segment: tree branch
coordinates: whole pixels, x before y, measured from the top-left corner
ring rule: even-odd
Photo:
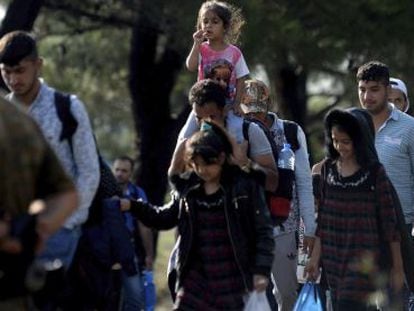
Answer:
[[[133,27],[135,18],[133,15],[131,18],[122,18],[123,16],[119,14],[112,13],[109,15],[104,15],[89,11],[80,9],[80,8],[71,4],[61,3],[55,3],[54,1],[46,0],[44,2],[44,7],[52,11],[62,11],[70,14],[77,17],[85,17],[94,22],[98,22],[98,23],[110,25],[118,27]]]

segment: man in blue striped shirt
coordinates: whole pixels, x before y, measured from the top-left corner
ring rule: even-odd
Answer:
[[[389,71],[388,67],[384,64],[376,61],[372,61],[360,66],[357,73],[358,89],[359,99],[361,106],[371,114],[374,124],[376,132],[375,143],[376,149],[381,162],[384,166],[388,175],[396,190],[403,210],[406,225],[408,230],[413,233],[414,217],[414,118],[403,112],[398,109],[393,104],[388,102],[389,94],[391,89]]]
[[[369,62],[358,69],[357,77],[359,98],[361,106],[371,114],[374,122],[376,133],[375,144],[380,159],[385,168],[388,175],[396,189],[404,212],[405,220],[411,231],[414,221],[414,118],[400,111],[392,104],[388,102],[388,95],[390,88],[388,67],[384,64],[377,62]]]

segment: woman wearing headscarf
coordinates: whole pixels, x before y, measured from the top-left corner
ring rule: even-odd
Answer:
[[[334,310],[376,310],[376,294],[379,289],[390,288],[397,292],[403,287],[404,275],[400,249],[400,235],[398,230],[395,209],[395,200],[392,195],[392,186],[383,167],[379,162],[374,143],[374,126],[368,113],[360,109],[343,110],[335,109],[328,113],[324,120],[327,157],[319,166],[321,179],[317,195],[319,201],[317,236],[311,258],[305,270],[310,278],[315,278],[319,272],[319,266],[321,261],[331,293]]]

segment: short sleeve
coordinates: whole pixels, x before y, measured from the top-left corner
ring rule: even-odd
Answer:
[[[246,76],[250,73],[246,62],[243,55],[240,51],[240,56],[235,64],[235,73],[236,79],[238,79]]]
[[[272,154],[272,149],[269,141],[266,135],[260,127],[256,124],[252,122],[251,121],[249,128],[248,134],[249,136],[250,152],[249,157],[251,158],[256,156],[268,154]]]

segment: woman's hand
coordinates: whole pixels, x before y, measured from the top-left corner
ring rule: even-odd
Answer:
[[[318,278],[320,274],[319,265],[319,260],[316,259],[311,257],[307,263],[304,270],[304,277],[308,280],[312,281],[316,281]]]
[[[402,289],[404,285],[404,281],[405,277],[404,271],[402,267],[392,267],[390,271],[390,285],[393,290],[395,293],[399,293]]]
[[[269,282],[269,278],[263,275],[254,274],[256,275],[253,276],[253,286],[255,291],[260,292],[265,291],[267,287]]]

